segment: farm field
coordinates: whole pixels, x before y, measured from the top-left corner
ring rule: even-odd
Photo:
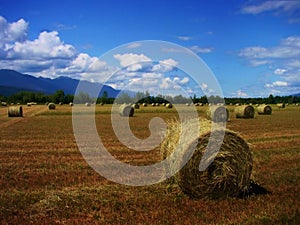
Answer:
[[[36,105],[31,107],[23,106],[24,118],[7,118],[7,107],[0,107],[0,224],[7,224],[300,224],[300,107],[288,106],[281,110],[274,105],[272,115],[256,115],[254,119],[236,119],[233,112],[235,106],[229,106],[230,120],[227,124],[228,128],[239,133],[250,144],[254,162],[252,174],[255,180],[272,193],[270,194],[252,196],[244,199],[232,198],[217,200],[194,200],[182,193],[179,188],[166,182],[140,187],[134,187],[117,184],[107,180],[96,172],[87,164],[77,147],[73,133],[72,122],[72,109],[69,105],[57,106],[55,110],[49,110],[43,105]],[[134,165],[148,165],[160,160],[159,147],[149,152],[143,152],[133,151],[122,145],[115,135],[111,126],[109,105],[96,106],[96,121],[98,133],[105,146],[113,156],[122,161]],[[131,130],[138,138],[147,138],[150,134],[148,127],[149,121],[154,117],[159,117],[166,120],[177,115],[176,110],[150,106],[137,109],[134,116],[130,120]],[[207,107],[197,107],[200,118],[204,117]]]

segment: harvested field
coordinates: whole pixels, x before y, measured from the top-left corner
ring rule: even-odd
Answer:
[[[107,180],[96,172],[87,164],[77,147],[72,130],[72,107],[65,105],[58,107],[54,110],[50,110],[44,105],[36,105],[29,107],[23,105],[23,118],[7,118],[7,107],[0,107],[0,224],[162,224],[300,224],[300,129],[300,108],[295,106],[288,106],[283,109],[273,107],[272,115],[266,116],[257,115],[254,119],[248,120],[235,119],[234,113],[230,113],[230,120],[227,124],[228,128],[236,132],[248,142],[253,152],[253,168],[252,173],[256,181],[272,193],[272,194],[252,196],[244,199],[236,198],[230,198],[217,200],[191,199],[186,195],[175,185],[170,185],[168,181],[148,186],[134,187],[117,184]],[[105,146],[114,157],[126,163],[134,165],[148,165],[160,161],[160,151],[159,147],[147,152],[132,151],[117,140],[111,125],[110,105],[96,106],[96,114],[95,118],[99,135]],[[176,106],[171,109],[166,109],[164,106],[144,107],[136,110],[134,116],[129,118],[131,129],[137,138],[147,138],[150,134],[148,126],[151,119],[155,117],[159,117],[166,120],[177,115]],[[197,108],[200,117],[205,119],[207,107]],[[228,106],[229,111],[233,112],[236,106]],[[88,112],[94,108],[82,106]],[[192,108],[181,105],[186,110]]]

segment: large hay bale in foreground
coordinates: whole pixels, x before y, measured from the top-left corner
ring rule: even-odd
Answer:
[[[229,110],[224,106],[210,106],[207,111],[207,118],[215,122],[227,122],[229,119]]]
[[[56,106],[54,103],[49,103],[48,105],[48,109],[51,110],[55,110]]]
[[[123,104],[119,107],[119,113],[121,116],[128,117],[132,117],[134,114],[134,109],[131,105]]]
[[[252,154],[248,145],[244,139],[234,132],[229,130],[223,131],[225,130],[217,129],[210,132],[210,123],[206,121],[201,121],[201,129],[194,153],[191,158],[175,176],[171,181],[174,181],[181,188],[184,193],[193,198],[217,198],[238,197],[247,188],[250,183],[250,177],[253,165]],[[161,150],[162,158],[164,159],[174,151],[178,143],[181,131],[181,125],[179,121],[172,121],[167,124],[168,128],[165,139],[162,141]],[[223,137],[225,131],[225,135],[221,147],[213,161],[204,171],[199,171],[200,162],[206,150],[210,137],[214,137],[218,140]],[[172,172],[172,167],[179,164],[181,160],[180,158],[173,161],[173,164],[167,165]],[[184,158],[190,151],[186,150],[186,153],[178,154]],[[211,150],[215,151],[215,146],[213,141]],[[195,146],[195,142],[190,144],[190,146]]]
[[[236,119],[237,118],[254,118],[255,114],[255,111],[253,106],[249,105],[241,105],[243,106],[239,106],[235,108]]]
[[[271,115],[272,113],[272,107],[268,105],[264,104],[260,105],[257,107],[257,110],[258,114],[263,115]]]
[[[23,117],[23,111],[22,106],[10,106],[8,109],[8,117]]]

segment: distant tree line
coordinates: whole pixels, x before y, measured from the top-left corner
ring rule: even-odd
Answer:
[[[273,96],[272,94],[267,97],[263,98],[222,98],[219,96],[210,95],[212,96],[204,96],[198,97],[195,95],[192,97],[185,97],[181,95],[174,96],[162,95],[152,96],[148,91],[144,92],[138,92],[133,96],[132,96],[125,92],[121,93],[115,98],[108,97],[108,93],[105,91],[101,97],[96,98],[90,97],[87,93],[81,92],[76,96],[69,94],[65,94],[63,90],[59,90],[52,94],[48,94],[32,92],[23,91],[9,96],[0,96],[0,100],[1,102],[25,104],[29,102],[35,102],[39,104],[43,104],[49,102],[68,104],[71,102],[82,103],[87,103],[85,102],[101,104],[99,103],[107,104],[120,103],[118,104],[127,103],[145,103],[149,104],[154,103],[168,103],[168,102],[181,104],[190,103],[204,103],[202,104],[211,103],[220,103],[233,104],[251,104],[261,104],[265,103],[268,104],[287,103],[291,104],[296,103],[300,103],[300,97],[296,96]]]

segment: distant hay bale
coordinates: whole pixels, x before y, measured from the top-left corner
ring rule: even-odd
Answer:
[[[225,122],[229,121],[229,110],[224,106],[213,106],[209,107],[206,114],[207,114],[207,118],[215,122]]]
[[[151,104],[153,107],[157,105],[154,103]]]
[[[172,108],[174,106],[170,103],[167,103],[165,107],[168,108]]]
[[[285,108],[285,103],[277,103],[277,107],[280,108]]]
[[[102,102],[100,102],[99,105],[102,106],[105,104]]]
[[[156,103],[155,106],[160,106],[160,103]]]
[[[210,198],[214,199],[232,197],[236,197],[248,187],[253,165],[252,154],[246,141],[233,131],[217,129],[210,131],[210,123],[207,121],[201,121],[201,128],[199,138],[188,146],[195,146],[195,151],[190,159],[174,177],[170,181],[178,185],[184,193],[193,198]],[[170,155],[175,149],[178,143],[182,130],[181,124],[179,120],[168,121],[166,136],[161,145],[161,154],[163,159]],[[203,171],[199,171],[200,162],[207,148],[209,142],[211,137],[217,140],[223,139],[224,132],[225,134],[220,150],[217,152],[213,162]],[[171,171],[181,160],[177,158],[168,165],[168,167]],[[190,151],[186,151],[192,147],[188,147],[187,150],[183,150],[183,153],[180,153],[180,157],[185,158]],[[218,146],[212,144],[210,151],[217,151],[213,148]]]
[[[30,107],[32,104],[28,102],[27,105],[28,106]]]
[[[162,103],[162,106],[166,106],[166,103]]]
[[[51,110],[55,110],[56,106],[54,103],[49,103],[48,105],[48,109]]]
[[[139,104],[134,104],[131,106],[135,109],[139,109],[140,108]]]
[[[63,105],[63,102],[59,102],[59,105]]]
[[[147,103],[143,103],[143,105],[142,103],[143,107],[147,107]]]
[[[134,114],[134,109],[131,105],[123,104],[119,107],[119,113],[121,116],[128,117],[132,117]]]
[[[85,106],[90,107],[91,105],[91,103],[87,103],[89,102],[85,103]]]
[[[5,102],[1,102],[1,106],[5,106],[6,108],[7,104],[6,102]]]
[[[68,104],[71,106],[75,105],[71,102]]]
[[[236,119],[237,118],[254,118],[255,114],[255,111],[253,106],[247,105],[241,105],[243,106],[239,106],[235,108]]]
[[[259,106],[258,105],[257,110],[258,114],[263,115],[271,115],[272,113],[272,107],[268,105],[264,104],[263,104]]]
[[[186,103],[186,106],[190,106],[190,103]]]
[[[8,117],[23,117],[23,111],[22,106],[10,106],[8,109]]]

